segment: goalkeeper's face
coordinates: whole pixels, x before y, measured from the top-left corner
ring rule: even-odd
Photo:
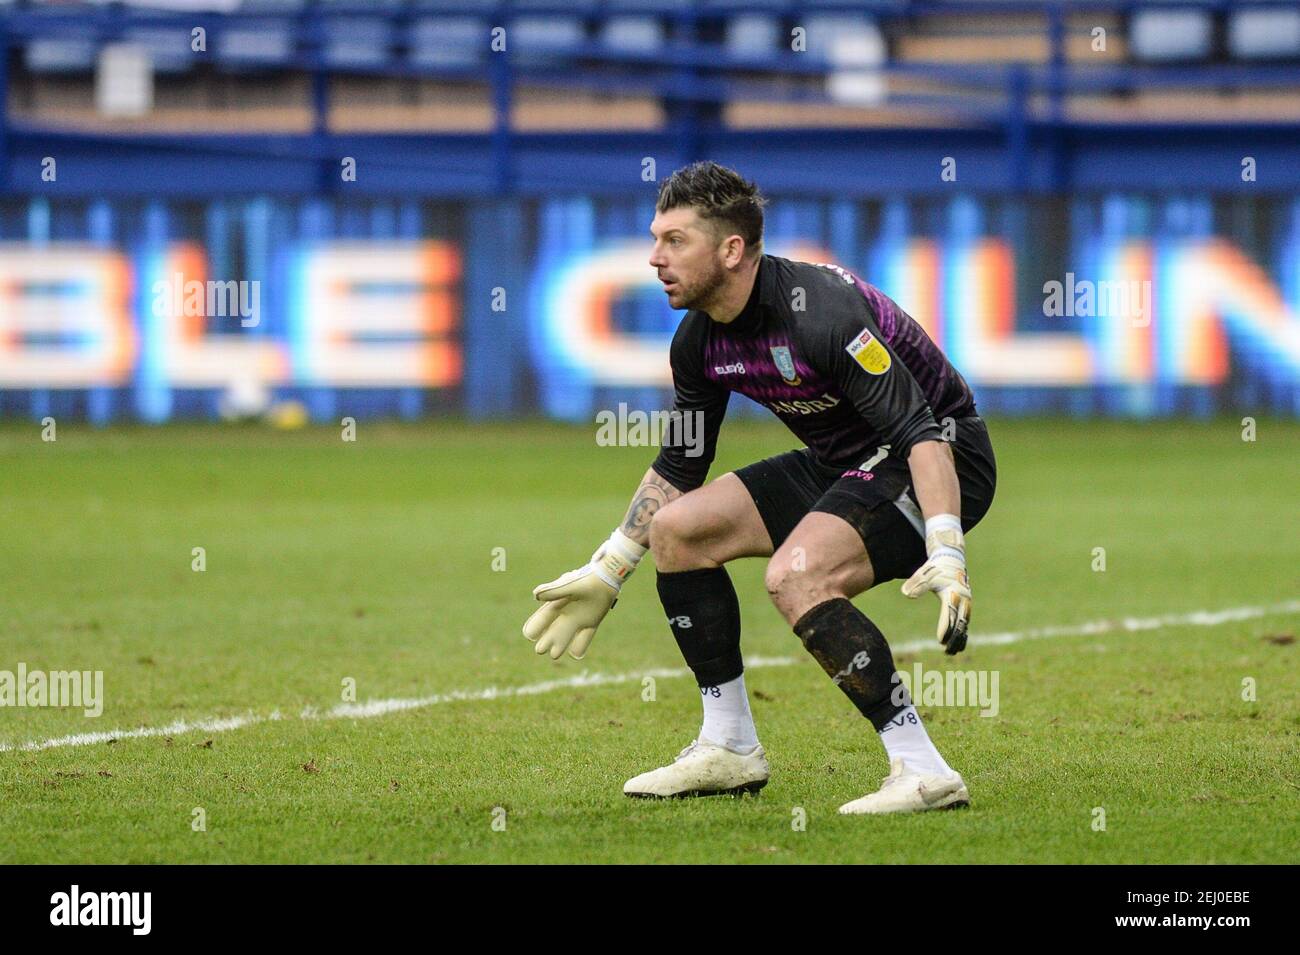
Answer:
[[[713,300],[728,278],[723,259],[724,247],[714,232],[703,223],[693,208],[685,207],[658,213],[650,226],[654,247],[649,263],[655,268],[673,309],[704,309]]]

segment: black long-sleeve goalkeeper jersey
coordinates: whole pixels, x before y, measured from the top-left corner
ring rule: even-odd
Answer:
[[[854,468],[882,448],[905,462],[914,443],[942,437],[937,421],[976,413],[970,387],[916,321],[878,289],[838,266],[805,263],[763,254],[749,302],[731,323],[714,322],[705,311],[689,310],[674,335],[670,351],[677,413],[700,415],[695,433],[703,442],[702,453],[687,454],[685,441],[665,442],[652,466],[655,471],[683,492],[702,486],[714,456],[718,432],[732,391],[740,392],[773,411],[827,470]]]

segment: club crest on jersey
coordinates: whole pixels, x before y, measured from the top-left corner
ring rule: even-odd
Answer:
[[[786,346],[772,346],[770,350],[775,364],[783,379],[787,384],[796,385],[800,384],[801,380],[796,371],[790,348]]]
[[[845,348],[848,352],[861,367],[869,373],[875,375],[880,375],[886,372],[890,368],[892,360],[890,354],[883,344],[873,337],[869,330],[864,330]]]

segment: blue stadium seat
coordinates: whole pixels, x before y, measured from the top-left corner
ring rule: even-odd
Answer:
[[[599,0],[513,0],[511,5],[513,9],[525,11],[530,7],[539,8],[550,8],[563,7],[567,13],[578,15],[593,12],[599,7]]]
[[[563,52],[586,43],[585,29],[581,19],[575,17],[519,16],[512,21],[507,35],[510,50],[524,61],[536,61],[546,58],[547,54]]]
[[[801,21],[807,32],[807,51],[821,59],[832,60],[836,40],[856,40],[855,48],[861,51],[859,62],[874,65],[883,64],[888,56],[884,39],[877,25],[866,16],[851,14],[822,13],[809,15]]]
[[[319,0],[320,7],[323,12],[332,13],[377,14],[399,10],[406,5],[404,0]]]
[[[1191,9],[1145,9],[1134,12],[1130,22],[1130,46],[1136,59],[1150,61],[1193,60],[1207,58],[1211,51],[1213,28],[1210,14],[1206,11]]]
[[[410,43],[408,62],[422,66],[471,66],[483,62],[488,48],[491,25],[485,20],[473,17],[421,17],[412,24],[409,37]]]
[[[601,42],[612,49],[626,51],[648,52],[663,48],[665,37],[665,29],[662,21],[654,17],[630,16],[612,16],[603,23],[600,30]]]
[[[224,66],[244,67],[265,65],[272,66],[288,63],[295,54],[294,26],[290,21],[264,20],[255,24],[224,29],[216,37],[215,50],[218,61]]]
[[[283,12],[287,13],[300,11],[306,4],[306,0],[243,0],[237,11],[253,13],[278,13]]]
[[[670,14],[675,11],[690,8],[695,0],[606,0],[605,6],[606,10],[616,10],[620,11]]]
[[[54,38],[48,39],[35,39],[26,44],[24,52],[24,62],[26,69],[34,73],[64,73],[93,71],[97,53],[97,44],[90,38]]]
[[[380,66],[389,62],[394,30],[392,22],[384,18],[339,16],[325,18],[324,25],[323,60],[331,66],[360,67]]]
[[[782,48],[789,49],[788,44],[783,44],[780,21],[775,17],[765,14],[741,14],[729,19],[726,24],[724,36],[724,48],[730,53],[736,55],[770,55]]]
[[[1236,11],[1231,16],[1228,26],[1228,47],[1234,57],[1244,59],[1279,58],[1291,58],[1300,57],[1300,9],[1277,9],[1255,8]]]
[[[502,0],[413,0],[413,7],[423,12],[431,12],[436,11],[459,14],[476,14],[493,12],[502,6]]]
[[[808,5],[811,10],[816,11],[826,8],[847,8],[859,13],[866,12],[878,15],[883,12],[890,12],[903,13],[910,0],[810,0]]]
[[[148,50],[155,72],[162,74],[186,72],[192,66],[195,55],[191,49],[191,37],[189,29],[172,27],[139,27],[128,31],[124,37],[124,41],[139,45]]]
[[[715,11],[722,12],[730,11],[735,12],[743,12],[754,9],[765,9],[775,11],[783,11],[790,5],[786,0],[702,0],[701,8],[711,12]]]

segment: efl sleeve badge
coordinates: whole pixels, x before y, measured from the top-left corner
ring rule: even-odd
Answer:
[[[889,352],[882,343],[873,337],[869,330],[863,330],[845,349],[861,367],[869,373],[875,375],[882,375],[890,368],[892,359]]]

